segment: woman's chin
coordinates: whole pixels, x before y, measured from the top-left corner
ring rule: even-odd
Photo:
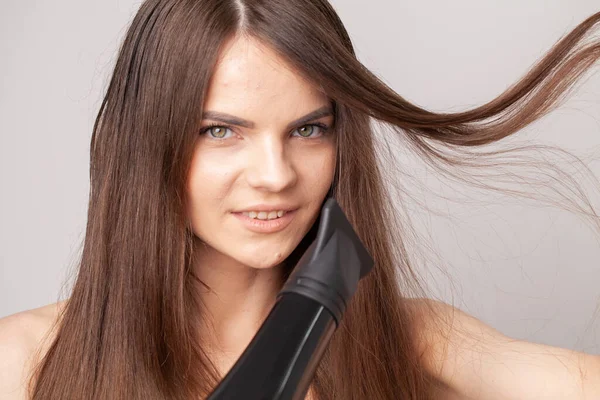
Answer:
[[[268,256],[263,256],[257,259],[250,261],[247,265],[257,269],[272,269],[277,267],[281,265],[281,264],[285,259],[280,251],[275,253]]]

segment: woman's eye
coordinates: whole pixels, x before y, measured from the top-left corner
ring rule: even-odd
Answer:
[[[214,125],[216,126],[209,126],[201,130],[201,134],[207,133],[212,137],[210,138],[219,139],[224,139],[228,137],[226,137],[228,128],[224,126],[218,126]]]
[[[323,136],[327,132],[328,128],[325,124],[316,123],[318,124],[311,124],[305,125],[295,130],[294,133],[298,132],[298,135],[293,135],[293,136],[305,138],[314,138]],[[227,139],[231,136],[232,130],[226,126],[216,125],[212,125],[201,129],[200,134],[208,134],[211,139]]]
[[[320,136],[324,135],[328,128],[325,125],[321,124],[311,124],[300,127],[294,132],[298,132],[300,137],[307,138],[311,138],[316,136]],[[315,134],[315,131],[319,132],[319,134]]]

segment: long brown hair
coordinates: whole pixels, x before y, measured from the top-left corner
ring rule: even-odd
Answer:
[[[192,234],[186,223],[186,181],[207,85],[223,43],[236,35],[249,35],[269,44],[300,73],[324,91],[334,104],[339,161],[332,192],[376,261],[373,271],[362,281],[316,372],[312,387],[319,399],[429,399],[436,382],[423,365],[416,347],[415,317],[405,299],[427,295],[409,251],[410,225],[401,223],[380,164],[373,119],[387,125],[386,135],[395,135],[443,173],[448,174],[448,166],[485,166],[485,156],[498,155],[501,151],[468,158],[466,149],[495,142],[518,131],[550,110],[600,55],[600,43],[584,41],[600,18],[600,13],[593,15],[556,44],[526,76],[490,103],[466,112],[447,114],[431,112],[409,103],[358,62],[349,35],[332,7],[324,0],[147,0],[141,5],[126,34],[109,85],[98,114],[91,138],[89,211],[83,250],[72,292],[58,322],[56,336],[31,379],[30,392],[32,399],[188,399],[206,396],[221,378],[197,337],[202,320],[202,306],[196,298],[190,262],[192,255]],[[300,254],[312,237],[313,229],[297,249]],[[294,265],[296,252],[285,263],[288,272]]]

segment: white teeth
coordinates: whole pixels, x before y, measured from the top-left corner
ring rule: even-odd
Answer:
[[[258,212],[253,211],[247,212],[242,212],[242,214],[251,218],[256,219],[265,220],[269,220],[279,218],[285,215],[286,211],[280,211],[282,210],[278,211],[272,211],[268,212],[264,211]]]

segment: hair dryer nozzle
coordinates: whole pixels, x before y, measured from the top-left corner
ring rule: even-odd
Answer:
[[[355,292],[359,281],[363,277],[371,270],[374,262],[370,255],[360,240],[335,199],[329,198],[325,203],[321,212],[319,228],[316,239],[310,246],[299,261],[279,294],[286,292],[294,292],[312,298],[327,307],[339,324],[348,302]]]

